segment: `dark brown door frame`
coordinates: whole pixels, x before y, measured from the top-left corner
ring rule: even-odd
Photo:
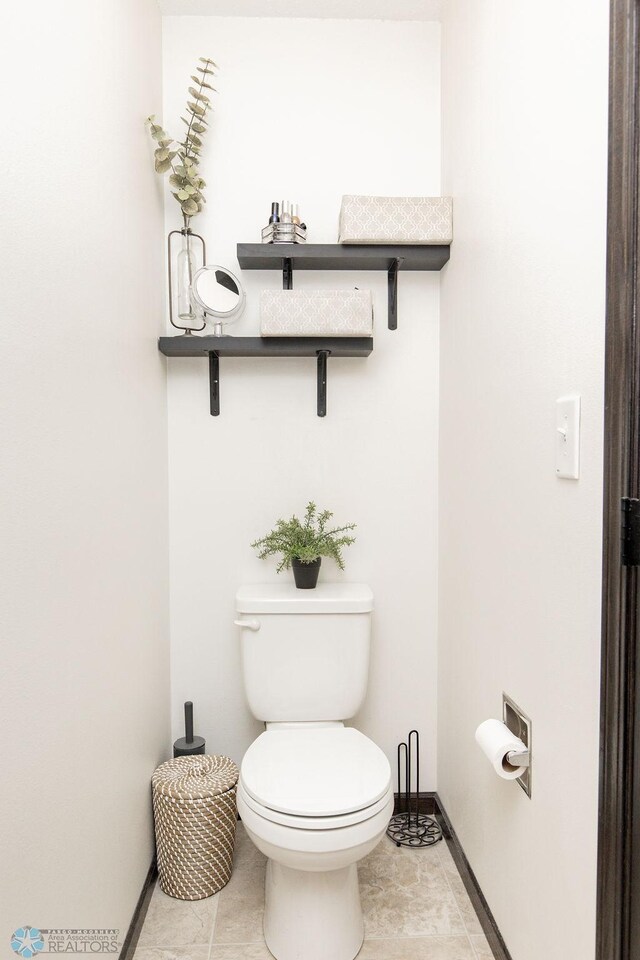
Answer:
[[[637,660],[640,649],[638,606],[638,568],[621,565],[621,498],[640,498],[640,332],[638,320],[639,128],[640,0],[611,0],[608,222],[606,334],[604,517],[600,782],[597,924],[597,960],[640,960],[640,696],[635,684],[640,677]]]

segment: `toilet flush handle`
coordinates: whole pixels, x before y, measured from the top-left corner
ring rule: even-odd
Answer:
[[[254,619],[249,620],[234,620],[234,624],[237,626],[248,629],[255,632],[259,631],[261,626],[260,621]]]

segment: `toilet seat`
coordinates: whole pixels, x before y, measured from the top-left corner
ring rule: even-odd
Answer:
[[[241,780],[238,785],[238,802],[242,801],[251,810],[260,817],[273,823],[300,830],[331,830],[358,824],[373,817],[386,807],[390,797],[393,798],[393,789],[391,783],[383,796],[373,804],[364,808],[347,814],[325,817],[311,817],[288,814],[273,810],[258,803],[248,794]]]
[[[276,823],[308,829],[330,829],[364,821],[386,805],[391,784],[390,763],[379,747],[356,729],[343,727],[317,728],[300,727],[282,730],[268,730],[259,736],[249,748],[242,762],[239,787],[247,804],[259,815]]]

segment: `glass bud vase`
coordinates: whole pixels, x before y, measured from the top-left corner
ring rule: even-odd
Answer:
[[[176,266],[177,280],[177,288],[176,295],[178,318],[182,327],[193,329],[198,326],[198,322],[192,298],[192,287],[193,277],[197,269],[190,234],[184,233],[182,240],[182,246],[178,254]]]
[[[195,302],[192,291],[193,279],[197,270],[204,264],[206,256],[205,245],[202,237],[191,232],[186,220],[183,229],[171,231],[168,238],[169,316],[172,325],[186,334],[203,330],[205,326],[205,316]]]

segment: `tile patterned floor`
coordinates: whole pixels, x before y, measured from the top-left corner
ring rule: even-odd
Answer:
[[[365,940],[357,960],[493,960],[493,955],[445,842],[419,850],[398,849],[387,837],[359,866],[360,887],[365,921]],[[252,844],[239,823],[236,845],[233,875],[228,885],[215,896],[202,901],[184,902],[168,897],[156,885],[133,960],[273,960],[263,940],[262,924],[264,893],[265,858]]]

